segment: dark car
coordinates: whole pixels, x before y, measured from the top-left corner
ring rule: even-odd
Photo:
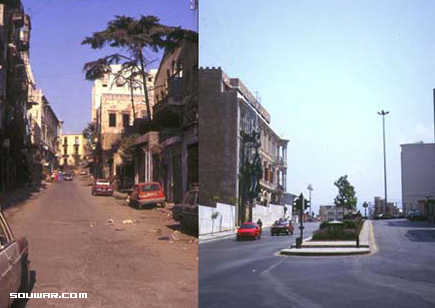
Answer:
[[[67,171],[64,177],[64,180],[67,181],[72,181],[74,178],[74,173],[73,171],[69,171],[68,173]]]
[[[97,179],[92,187],[92,195],[101,195],[112,196],[113,194],[113,186],[112,186],[110,181],[106,179]]]
[[[189,191],[186,193],[182,204],[178,204],[173,206],[172,211],[174,220],[180,223],[182,229],[192,231],[197,237],[198,233],[198,206],[199,186],[192,184]]]
[[[261,228],[258,224],[249,222],[250,223],[244,223],[238,228],[236,238],[237,241],[242,240],[240,239],[250,238],[254,240],[256,239],[260,239],[261,235]]]
[[[2,212],[0,210],[0,308],[6,308],[11,306],[14,300],[9,293],[26,292],[28,287],[29,277],[28,244],[26,238],[15,238],[12,233],[10,228]]]
[[[418,221],[425,220],[426,217],[423,214],[420,210],[412,210],[408,212],[407,219],[410,220],[416,220]]]
[[[130,205],[137,207],[142,208],[147,205],[155,205],[160,204],[161,207],[165,207],[165,195],[161,186],[159,182],[147,182],[143,183],[139,183],[133,186],[133,189],[130,195]]]
[[[289,235],[289,234],[293,234],[294,230],[294,226],[292,225],[291,221],[287,220],[277,220],[279,221],[275,221],[271,228],[271,234],[272,236],[277,235],[283,233]]]

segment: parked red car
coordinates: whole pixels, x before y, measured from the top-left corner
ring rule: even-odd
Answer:
[[[94,184],[92,188],[92,195],[101,195],[112,196],[113,194],[113,186],[112,186],[110,181],[106,179],[97,179]]]
[[[238,241],[243,238],[251,238],[255,240],[256,239],[260,239],[261,235],[261,230],[260,226],[254,223],[244,223],[238,228],[236,237],[237,241]]]
[[[165,195],[161,186],[159,182],[147,182],[143,183],[140,183],[133,186],[133,189],[130,195],[130,205],[135,207],[142,208],[147,205],[152,206],[157,205],[155,204],[160,204],[161,207],[165,207]]]

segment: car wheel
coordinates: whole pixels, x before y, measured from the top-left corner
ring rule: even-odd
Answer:
[[[238,236],[236,236],[236,241],[240,241],[240,237]]]
[[[161,202],[160,204],[161,208],[165,208],[166,207],[166,203],[165,202]]]
[[[90,193],[94,196],[95,196],[95,192],[93,191]]]
[[[20,292],[23,293],[27,293],[28,288],[29,284],[29,270],[27,256],[24,259],[23,257],[22,266],[22,271],[20,288]]]
[[[291,231],[290,234],[293,235],[293,231]]]
[[[272,231],[271,234],[271,236],[274,236],[275,235]]]

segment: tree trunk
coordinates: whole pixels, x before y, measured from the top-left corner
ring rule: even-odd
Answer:
[[[132,109],[133,113],[133,124],[134,126],[135,118],[135,114],[136,116],[135,110],[134,99],[133,86],[133,82],[134,81],[130,80],[130,84],[131,96]]]
[[[146,72],[143,55],[142,52],[142,46],[139,46],[139,50],[138,54],[141,68],[141,72],[143,84],[145,99],[146,106],[148,118],[148,121],[151,121],[152,117],[151,116],[151,109],[148,95],[147,88],[146,76]]]

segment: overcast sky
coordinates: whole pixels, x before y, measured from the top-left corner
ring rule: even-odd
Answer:
[[[312,200],[317,213],[317,205],[331,204],[338,191],[333,184],[341,175],[348,175],[357,192],[358,202],[373,201],[373,196],[384,196],[382,137],[382,118],[376,113],[383,109],[391,112],[386,117],[387,149],[388,200],[401,203],[400,144],[419,142],[433,142],[433,91],[435,80],[435,1],[325,1],[201,0],[200,5],[200,66],[220,66],[229,76],[240,78],[254,94],[258,92],[262,103],[271,114],[273,128],[290,140],[288,148],[288,191],[297,194],[303,192],[306,196],[308,183],[313,184]]]
[[[42,88],[44,93],[57,114],[64,122],[64,133],[81,133],[86,124],[90,122],[92,82],[85,80],[82,68],[85,63],[106,55],[115,50],[94,51],[87,45],[83,46],[80,44],[86,36],[91,36],[93,32],[104,30],[108,22],[114,19],[115,15],[124,15],[135,17],[142,15],[156,15],[162,23],[173,26],[180,26],[190,29],[197,30],[197,13],[190,10],[190,0],[47,0],[22,0],[26,13],[30,15],[32,24],[30,54],[31,65],[36,79],[37,87]],[[149,59],[158,59],[150,68],[158,67],[160,55],[149,53]]]

